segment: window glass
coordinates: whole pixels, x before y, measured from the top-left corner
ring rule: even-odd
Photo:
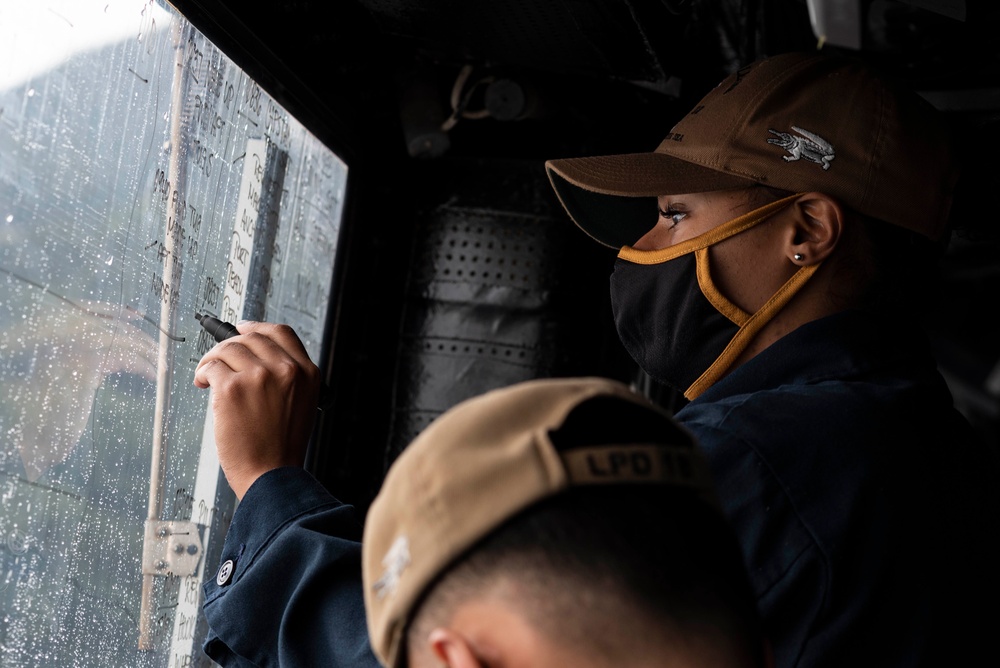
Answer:
[[[0,479],[0,666],[194,666],[208,663],[202,655],[201,581],[213,575],[235,501],[218,470],[207,393],[192,386],[194,367],[212,343],[193,316],[203,311],[231,321],[247,318],[290,323],[314,359],[320,355],[348,167],[168,4],[146,0],[0,0]]]

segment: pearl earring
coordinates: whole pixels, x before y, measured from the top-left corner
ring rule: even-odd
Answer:
[[[793,257],[795,261],[801,261],[805,259],[805,258],[804,254],[799,253],[795,253]]]

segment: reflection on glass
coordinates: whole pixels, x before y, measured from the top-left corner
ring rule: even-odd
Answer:
[[[314,359],[320,354],[347,167],[166,3],[146,0],[32,2],[0,0],[0,489],[0,666],[201,666],[200,583],[213,572],[233,504],[214,457],[206,394],[192,387],[193,367],[213,342],[199,330],[195,312],[292,323]]]

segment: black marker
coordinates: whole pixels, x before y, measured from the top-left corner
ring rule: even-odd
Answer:
[[[195,316],[205,330],[212,335],[216,342],[221,342],[239,334],[238,330],[233,324],[226,322],[207,314],[196,314]]]
[[[195,317],[200,323],[203,329],[209,333],[218,343],[240,334],[235,325],[217,318],[208,314],[195,313]],[[328,409],[332,394],[327,385],[324,382],[321,387],[317,409],[322,410]]]

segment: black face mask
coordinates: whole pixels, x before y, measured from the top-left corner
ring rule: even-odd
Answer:
[[[794,196],[761,207],[696,237],[665,249],[642,251],[626,246],[620,251],[611,279],[611,300],[617,331],[625,348],[640,367],[653,378],[680,391],[689,399],[693,399],[725,374],[757,333],[800,289],[820,265],[816,264],[800,268],[778,292],[754,314],[747,313],[731,302],[714,287],[709,270],[708,247],[762,222],[792,202]]]
[[[616,260],[611,280],[611,299],[616,328],[624,347],[640,367],[656,380],[683,392],[716,360],[740,328],[720,313],[697,288],[695,255],[689,254],[672,261],[650,265],[633,264],[620,258]]]

